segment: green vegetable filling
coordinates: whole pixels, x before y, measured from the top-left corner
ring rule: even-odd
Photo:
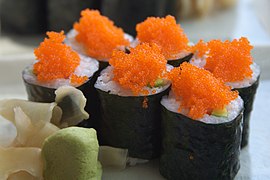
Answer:
[[[224,109],[215,109],[212,111],[212,115],[220,117],[227,117],[228,116],[228,112],[226,108],[222,108]]]

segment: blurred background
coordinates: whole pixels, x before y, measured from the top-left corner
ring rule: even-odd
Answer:
[[[58,31],[63,30],[67,33],[72,27],[74,22],[79,20],[80,15],[80,11],[86,8],[96,9],[100,10],[103,15],[107,16],[114,21],[116,25],[123,28],[126,32],[136,36],[135,25],[144,20],[149,16],[164,16],[168,14],[174,15],[184,29],[190,40],[195,43],[200,39],[207,41],[214,38],[223,39],[229,39],[238,38],[242,36],[248,37],[252,44],[256,46],[270,46],[270,0],[138,0],[134,1],[128,0],[0,0],[0,59],[29,58],[33,59],[33,48],[37,46],[43,39],[46,31],[51,30]]]

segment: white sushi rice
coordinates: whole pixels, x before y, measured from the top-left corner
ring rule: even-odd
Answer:
[[[113,68],[112,66],[108,66],[107,68],[102,71],[95,84],[95,88],[99,89],[105,92],[110,92],[108,93],[113,94],[121,96],[135,96],[133,92],[131,90],[121,87],[118,82],[113,81]],[[147,90],[149,93],[149,95],[156,94],[161,92],[168,88],[170,85],[170,83],[169,82],[166,86],[150,88],[145,86],[143,90]],[[171,66],[168,66],[168,68],[171,68]],[[145,95],[139,94],[142,96],[144,96]],[[154,91],[155,93],[152,92]]]
[[[250,78],[246,78],[242,81],[234,82],[227,82],[226,84],[234,88],[242,88],[251,86],[254,82],[255,83],[258,78],[260,74],[260,68],[254,61],[253,64],[250,65],[250,67],[252,71],[252,77]]]
[[[244,80],[235,82],[226,82],[226,85],[231,86],[233,88],[242,88],[251,86],[258,78],[260,74],[260,68],[254,61],[250,66],[251,69],[253,73],[251,78],[245,78]],[[206,56],[205,56],[201,58],[192,58],[190,61],[190,63],[198,67],[203,68],[206,64]]]
[[[45,83],[41,82],[38,81],[36,75],[33,74],[33,64],[30,65],[24,69],[23,74],[23,78],[28,82],[32,84],[34,84],[50,88],[54,88],[56,89],[61,86],[68,85],[70,85],[70,79],[59,79],[49,82]],[[80,57],[80,62],[79,66],[75,69],[74,74],[78,76],[87,76],[88,78],[93,76],[94,73],[98,70],[99,66],[99,65],[98,61],[89,57],[83,55],[79,55]],[[39,62],[37,61],[33,63],[36,64],[34,63]]]
[[[77,42],[76,37],[78,33],[76,30],[72,29],[67,33],[64,43],[72,47],[72,49],[79,53],[80,54],[87,56],[88,56],[84,47],[81,43]],[[130,42],[134,41],[134,38],[130,35],[125,33],[124,36],[124,38]],[[119,49],[124,51],[125,49],[125,47],[124,46],[120,46],[118,47]]]
[[[226,108],[228,112],[228,116],[226,117],[220,117],[212,115],[205,114],[202,118],[198,119],[200,121],[209,124],[218,124],[222,123],[229,122],[236,118],[243,109],[243,101],[239,95],[237,98],[229,103]],[[161,103],[167,110],[177,113],[180,113],[186,116],[187,116],[188,110],[184,109],[180,112],[178,112],[178,109],[181,103],[180,101],[176,101],[174,94],[173,95],[172,90],[169,95],[162,98]]]
[[[79,54],[87,56],[87,55],[86,51],[84,47],[81,43],[77,42],[76,38],[75,37],[77,36],[78,32],[76,30],[72,29],[66,34],[66,37],[64,41],[64,43],[71,47],[74,51],[78,52]]]

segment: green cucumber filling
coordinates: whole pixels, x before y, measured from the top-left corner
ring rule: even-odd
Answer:
[[[212,115],[220,117],[227,117],[228,116],[228,112],[226,108],[222,108],[224,109],[215,109],[212,111]]]

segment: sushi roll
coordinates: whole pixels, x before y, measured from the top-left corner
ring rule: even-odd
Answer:
[[[75,23],[72,30],[69,31],[65,40],[65,44],[69,45],[74,50],[81,55],[89,57],[97,60],[99,64],[99,70],[94,74],[93,79],[94,83],[97,79],[97,78],[101,71],[109,65],[108,61],[111,56],[114,49],[119,49],[125,51],[127,45],[128,46],[133,39],[130,35],[124,33],[122,29],[115,26],[113,22],[106,17],[101,15],[99,11],[95,10],[86,9],[81,12],[81,17],[78,22]],[[100,101],[97,92],[94,88],[90,93],[92,94],[92,98],[95,103],[94,110],[95,108],[95,113],[91,115],[95,121],[100,121]]]
[[[151,43],[155,43],[162,48],[162,52],[170,65],[177,67],[183,62],[188,61],[192,58],[193,54],[189,52],[189,47],[188,45],[189,41],[186,35],[180,25],[181,24],[176,24],[176,19],[172,16],[169,15],[164,18],[152,17],[147,18],[144,22],[139,23],[136,27],[137,35],[137,43],[144,42]]]
[[[113,22],[106,17],[101,15],[98,10],[94,10],[86,9],[81,12],[81,17],[79,21],[75,23],[72,30],[68,33],[66,38],[65,43],[69,45],[76,51],[80,54],[88,56],[95,59],[99,61],[100,70],[104,69],[109,65],[108,61],[111,56],[114,49],[118,49],[125,50],[125,47],[128,46],[133,39],[133,37],[129,35],[124,33],[122,29],[115,26]]]
[[[74,51],[70,47],[63,43],[65,36],[63,31],[59,33],[55,32],[47,32],[48,38],[45,38],[38,48],[35,49],[34,53],[36,57],[36,61],[32,64],[28,66],[23,70],[22,75],[23,80],[25,85],[29,100],[36,102],[55,102],[55,90],[61,86],[67,85],[75,87],[81,90],[84,94],[88,100],[87,102],[86,109],[91,116],[95,113],[94,110],[95,104],[92,100],[92,93],[91,93],[94,89],[94,82],[92,77],[97,70],[99,66],[97,61],[93,59],[79,54]]]
[[[229,86],[226,86],[223,82],[216,78],[208,71],[185,62],[179,67],[172,70],[168,76],[172,83],[172,89],[169,95],[163,97],[161,101],[162,107],[162,152],[160,162],[160,172],[165,178],[170,179],[233,179],[237,173],[240,167],[240,163],[239,159],[242,130],[242,121],[243,101],[239,96],[237,91],[231,91]]]
[[[227,85],[231,86],[233,90],[238,90],[240,95],[244,101],[244,120],[242,141],[241,146],[244,147],[248,144],[249,134],[249,127],[250,117],[256,92],[259,84],[260,74],[260,68],[253,60],[251,54],[252,47],[249,42],[247,38],[242,37],[239,40],[235,39],[231,42],[227,40],[223,42],[219,40],[213,40],[209,42],[205,43],[201,41],[193,47],[196,55],[195,54],[194,58],[189,62],[197,66],[202,67],[212,72],[214,76],[223,80]]]
[[[171,83],[165,79],[167,69],[166,60],[162,54],[160,48],[154,44],[141,44],[131,49],[129,54],[122,51],[116,50],[114,51],[111,59],[109,60],[110,66],[103,70],[97,80],[95,87],[97,89],[101,103],[101,112],[102,116],[99,134],[99,141],[101,145],[107,145],[119,148],[128,149],[128,153],[130,157],[142,159],[152,159],[158,157],[160,153],[160,121],[161,116],[160,112],[161,108],[160,103],[161,97],[167,93]]]

